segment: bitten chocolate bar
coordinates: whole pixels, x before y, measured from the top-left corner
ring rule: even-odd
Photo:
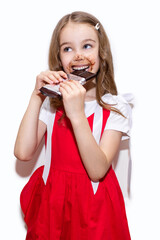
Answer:
[[[93,73],[82,70],[76,70],[71,73],[72,74],[67,74],[68,78],[68,80],[73,80],[78,81],[83,85],[89,80],[90,80],[96,76],[96,73]],[[48,96],[53,98],[56,97],[60,97],[61,99],[61,94],[59,90],[59,84],[55,85],[46,84],[44,87],[40,88],[40,91],[43,95]],[[64,81],[66,81],[65,79]]]

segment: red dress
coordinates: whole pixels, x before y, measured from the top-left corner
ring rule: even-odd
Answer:
[[[29,181],[22,191],[20,200],[23,213],[24,213],[24,218],[28,228],[26,239],[29,240],[111,240],[130,240],[130,237],[122,193],[117,178],[111,166],[105,177],[100,181],[97,192],[94,194],[90,178],[89,178],[81,160],[70,121],[67,117],[61,120],[60,121],[63,111],[57,111],[55,117],[52,135],[52,144],[51,148],[52,152],[51,163],[46,185],[42,177],[44,167],[43,166],[37,169],[31,177]],[[110,113],[108,110],[103,110],[103,116],[102,133],[103,131]],[[94,114],[93,114],[87,118],[92,131]]]

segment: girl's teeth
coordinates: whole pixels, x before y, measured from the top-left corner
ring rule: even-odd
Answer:
[[[73,67],[73,70],[83,70],[84,68],[84,70],[88,68],[89,67]]]

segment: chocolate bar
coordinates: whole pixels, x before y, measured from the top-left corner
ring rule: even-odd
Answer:
[[[82,70],[76,70],[71,73],[72,74],[67,74],[69,80],[76,80],[78,81],[83,85],[89,80],[95,77],[96,75],[96,73],[86,72],[88,71]]]
[[[83,85],[89,80],[95,77],[96,75],[96,73],[86,72],[88,71],[82,70],[76,70],[71,73],[72,74],[67,74],[68,80],[73,80],[78,81]],[[40,91],[43,95],[55,98],[56,97],[60,97],[61,99],[61,94],[59,90],[59,84],[54,85],[46,84],[44,87],[40,88]],[[65,79],[64,81],[66,81]]]

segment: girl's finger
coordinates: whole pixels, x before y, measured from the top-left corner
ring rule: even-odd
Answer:
[[[52,79],[45,75],[41,78],[41,80],[44,84],[45,83],[51,84],[56,83],[56,79],[55,78],[53,79],[52,77]]]
[[[79,82],[80,81],[71,80],[71,81],[74,85],[76,87],[80,89],[84,88],[83,87]]]
[[[68,94],[72,92],[73,90],[73,88],[71,84],[67,82],[69,82],[70,81],[67,81],[60,83],[60,87],[65,90]]]
[[[67,87],[65,88],[69,90],[67,91],[71,91],[74,92],[72,91],[77,92],[81,89],[82,86],[79,86],[82,84],[78,83],[76,84],[75,82],[77,81],[70,80],[68,81],[63,82],[63,84],[66,84],[62,86]]]
[[[53,71],[51,74],[52,76],[56,78],[56,80],[58,80],[60,82],[65,81],[63,80],[68,78],[67,77],[66,73],[62,72],[64,71],[57,71],[59,72]]]
[[[58,72],[62,78],[67,79],[68,78],[66,73],[63,71],[58,71]]]
[[[76,91],[80,93],[85,93],[86,91],[84,87],[77,81],[73,80],[68,81],[70,82],[70,87],[71,85],[72,90]],[[67,80],[66,82],[68,82]]]
[[[38,77],[38,78],[47,83],[51,83],[50,84],[54,83],[58,83],[64,81],[64,79],[67,79],[67,74],[65,72],[61,71],[52,71],[48,70],[48,71],[41,72],[39,76]]]
[[[71,87],[73,90],[78,88],[78,90],[81,86],[82,85],[78,82],[73,80],[68,80],[70,81],[65,81],[65,84]]]

